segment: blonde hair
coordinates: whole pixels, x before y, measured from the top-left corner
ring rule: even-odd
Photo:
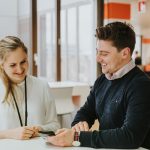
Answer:
[[[10,100],[12,96],[11,92],[13,89],[13,85],[9,78],[8,77],[3,69],[3,67],[2,66],[6,59],[6,57],[9,52],[13,52],[14,51],[18,48],[22,48],[23,49],[25,53],[27,53],[27,49],[23,42],[17,37],[13,36],[6,36],[6,37],[0,40],[0,77],[2,80],[6,89],[6,91],[3,102],[7,102],[10,103]]]

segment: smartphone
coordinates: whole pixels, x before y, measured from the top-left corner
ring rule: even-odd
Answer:
[[[41,136],[45,136],[43,137],[48,136],[55,136],[55,133],[52,131],[39,131],[39,135]]]

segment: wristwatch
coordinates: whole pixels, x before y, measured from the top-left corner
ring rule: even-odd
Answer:
[[[74,141],[72,143],[73,146],[77,147],[81,145],[80,140],[79,142],[79,138],[80,134],[79,136],[80,133],[79,132],[75,132],[74,135]]]

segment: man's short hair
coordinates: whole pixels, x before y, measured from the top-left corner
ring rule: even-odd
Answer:
[[[135,45],[135,33],[132,26],[129,24],[121,22],[114,22],[110,23],[104,26],[100,27],[99,26],[96,30],[96,37],[100,40],[102,40],[111,41],[113,45],[114,46],[119,50],[117,51],[121,51],[123,48],[127,47],[131,48],[130,49],[131,56],[132,55]]]

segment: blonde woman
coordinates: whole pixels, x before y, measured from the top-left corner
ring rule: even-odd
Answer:
[[[54,100],[50,94],[48,84],[45,80],[37,78],[27,74],[29,66],[28,62],[27,49],[23,42],[19,38],[11,36],[7,36],[0,41],[0,139],[8,138],[21,139],[28,139],[37,136],[39,130],[49,130],[56,131],[60,127],[57,118],[56,110]]]

